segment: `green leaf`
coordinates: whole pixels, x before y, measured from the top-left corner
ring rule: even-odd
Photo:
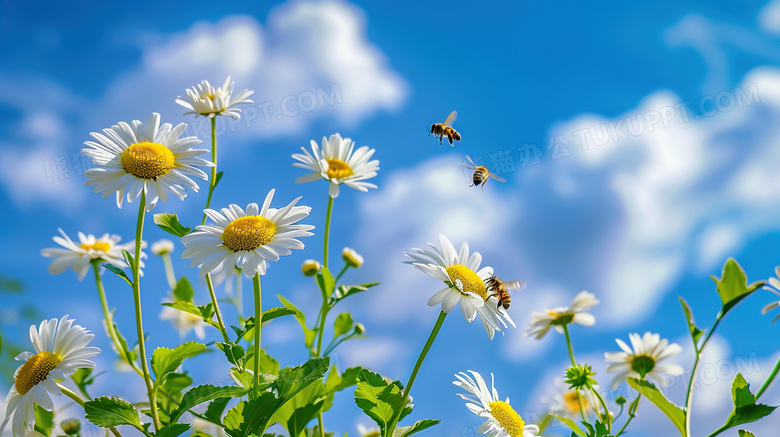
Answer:
[[[335,288],[335,281],[331,273],[327,268],[323,266],[320,272],[316,274],[316,279],[320,289],[325,296],[330,296]]]
[[[217,186],[221,180],[224,172],[218,172],[216,175],[214,182],[214,188],[215,190]]]
[[[217,398],[209,404],[203,416],[207,419],[213,423],[222,424],[222,415],[228,403],[230,402],[231,398]]]
[[[157,437],[176,437],[180,435],[189,430],[191,424],[181,423],[177,423],[162,428],[154,435]]]
[[[245,396],[246,392],[244,388],[232,386],[223,386],[201,385],[192,388],[185,393],[177,410],[171,416],[171,422],[175,422],[188,410],[204,402],[222,398],[229,398]]]
[[[631,377],[627,377],[627,381],[629,385],[643,395],[664,413],[676,427],[683,437],[687,437],[685,429],[685,411],[670,401],[650,382]]]
[[[46,410],[36,404],[34,412],[35,421],[34,430],[46,436],[50,436],[52,432],[54,425],[54,412]]]
[[[305,429],[307,424],[316,417],[321,408],[325,398],[320,398],[318,401],[295,407],[290,417],[286,422],[286,428],[288,431],[290,436],[299,436]]]
[[[131,287],[133,284],[132,282],[127,275],[122,269],[117,266],[110,263],[105,263],[101,265],[109,270],[129,284]]]
[[[251,435],[261,435],[268,426],[269,420],[279,406],[279,402],[272,392],[261,392],[260,396],[255,399],[248,401],[241,401],[236,406],[229,410],[224,419],[224,423],[227,433],[233,437],[245,437]]]
[[[106,427],[122,425],[130,425],[140,430],[142,427],[138,414],[132,404],[118,397],[100,397],[91,401],[87,401],[84,406],[87,420],[100,427]]]
[[[91,376],[93,369],[91,368],[79,368],[71,377],[73,381],[82,393],[87,393],[87,387],[94,383],[95,377]]]
[[[182,237],[190,233],[192,229],[184,226],[180,223],[176,214],[164,213],[158,213],[153,216],[154,223],[158,225],[162,230],[178,237]]]
[[[288,308],[282,307],[276,307],[262,312],[262,322],[264,326],[269,322],[274,319],[280,317],[288,315],[292,315],[296,314],[296,311]]]
[[[242,346],[231,343],[227,343],[219,342],[214,345],[223,352],[230,363],[243,368],[244,358],[245,354],[245,350]]]
[[[406,437],[416,433],[432,427],[440,423],[440,420],[425,419],[415,422],[413,425],[404,427],[397,427],[393,435],[395,437]]]
[[[284,307],[294,311],[295,317],[302,329],[304,334],[304,342],[307,349],[311,349],[313,345],[314,340],[316,337],[316,331],[308,328],[306,324],[306,318],[304,313],[297,308],[297,307],[282,296],[277,294],[277,298],[281,301]]]
[[[388,384],[382,376],[367,369],[361,369],[358,375],[357,387],[354,394],[356,405],[379,426],[383,436],[389,424],[398,409],[406,406],[400,388],[400,384]]]
[[[576,435],[582,437],[586,437],[586,432],[581,429],[573,420],[567,417],[554,414],[550,414],[554,417],[567,426],[573,431],[572,435]]]
[[[378,281],[373,283],[367,283],[359,285],[343,285],[339,286],[335,295],[335,299],[334,303],[352,295],[364,292],[370,288],[380,284]]]
[[[219,329],[219,325],[210,318],[213,314],[213,307],[210,303],[204,306],[196,306],[189,302],[181,301],[173,302],[163,303],[162,305],[166,306],[191,314],[201,317],[205,322],[218,329]]]
[[[734,405],[734,409],[728,418],[726,422],[720,429],[724,430],[735,426],[756,421],[772,413],[778,407],[773,407],[762,404],[756,404],[756,400],[754,395],[750,391],[749,385],[739,372],[732,383],[732,397]]]
[[[286,368],[281,370],[278,378],[272,386],[276,392],[279,399],[285,401],[292,397],[305,387],[323,377],[329,368],[330,357],[311,358],[302,365],[291,368]]]
[[[752,432],[744,430],[738,430],[738,436],[741,437],[755,437],[755,436]]]
[[[713,278],[717,284],[717,291],[722,301],[723,306],[721,312],[721,317],[725,316],[726,313],[743,299],[765,284],[762,280],[748,285],[746,276],[743,270],[734,259],[730,258],[724,266],[722,273],[722,277],[718,279],[714,277]]]
[[[354,322],[350,313],[345,312],[338,315],[334,322],[334,338],[352,331]]]
[[[114,331],[116,335],[122,349],[121,353],[127,363],[135,362],[138,356],[134,349],[130,349],[126,340],[119,330],[118,326],[114,322]]]
[[[192,303],[193,301],[195,291],[189,281],[186,277],[182,277],[177,283],[173,293],[177,301],[181,301],[188,302]]]
[[[121,252],[126,263],[131,269],[133,269],[135,265],[135,263],[133,255],[128,251],[122,248]]]
[[[161,380],[167,373],[175,371],[182,363],[185,359],[201,353],[206,350],[206,346],[196,342],[187,342],[173,349],[161,347],[154,350],[152,356],[151,363],[152,369],[157,379],[154,384],[160,384]]]
[[[704,331],[698,328],[695,324],[691,308],[685,300],[685,299],[680,296],[679,299],[682,306],[688,327],[689,332],[696,348],[698,349],[698,342],[700,338]]]

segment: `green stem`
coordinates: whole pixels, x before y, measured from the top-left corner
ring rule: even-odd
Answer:
[[[780,370],[780,359],[779,359],[772,371],[768,377],[759,389],[755,396],[756,402],[773,381]]]
[[[213,282],[212,282],[210,274],[206,274],[205,277],[207,285],[214,308],[218,323],[219,329],[226,343],[230,342],[221,314],[214,290]]]
[[[135,245],[134,262],[132,267],[133,279],[133,289],[137,332],[138,336],[139,349],[143,374],[150,403],[151,414],[155,430],[159,431],[161,424],[159,419],[155,397],[155,393],[152,387],[151,379],[148,367],[142,318],[140,283],[140,266],[143,229],[146,209],[145,191],[142,191],[139,208],[137,223]]]
[[[324,233],[324,245],[323,266],[327,268],[328,266],[328,262],[329,236],[331,219],[334,200],[335,199],[329,196],[328,199],[328,204],[326,213],[326,217]]]
[[[170,253],[164,253],[162,256],[167,281],[171,290],[175,290],[177,283],[174,271],[171,258]]]
[[[714,323],[710,329],[700,347],[694,342],[695,353],[695,357],[686,395],[685,406],[685,428],[687,437],[691,435],[691,414],[693,398],[693,392],[695,387],[694,382],[698,373],[698,364],[702,353],[719,324],[722,319],[722,315],[718,314]]]
[[[393,435],[401,414],[406,405],[407,400],[412,386],[420,369],[422,364],[439,332],[447,315],[448,314],[442,311],[439,316],[428,339],[421,352],[415,365],[402,395],[402,405],[394,415],[389,428],[389,435]]]
[[[216,185],[217,167],[217,154],[216,131],[216,117],[210,118],[211,134],[211,141],[212,161],[214,165],[211,169],[211,175],[209,189],[207,197],[206,205],[205,209],[209,209],[213,193]],[[205,225],[207,217],[204,212],[201,225]]]
[[[255,356],[253,360],[253,372],[254,376],[253,393],[253,397],[256,397],[260,383],[259,362],[259,354],[261,350],[262,309],[260,275],[257,272],[253,278],[253,282],[255,310],[254,344]]]
[[[85,403],[86,402],[75,393],[66,387],[60,384],[57,384],[61,390],[63,394],[64,394],[75,402],[84,409]],[[107,428],[113,433],[115,437],[123,437],[115,427],[112,426]]]
[[[629,407],[628,412],[629,416],[623,426],[615,436],[616,437],[620,436],[625,430],[634,417],[642,394],[639,394]]]
[[[345,265],[336,277],[334,281],[335,283],[339,283],[338,282],[345,272],[348,270],[349,266],[350,265],[346,264]]]
[[[140,376],[144,376],[143,372],[133,360],[124,353],[124,348],[122,347],[115,329],[111,313],[107,301],[103,284],[99,272],[100,260],[93,260],[92,263],[97,287],[109,336],[116,347],[117,353],[121,355],[125,362],[131,366]]]
[[[243,327],[244,316],[243,318],[243,294],[242,290],[243,286],[243,273],[239,268],[235,273],[236,279],[236,283],[235,304],[238,318]]]
[[[608,425],[608,429],[611,433],[611,431],[612,420],[609,414],[609,411],[603,398],[598,392],[597,390],[591,389],[591,392],[597,397],[600,402],[600,403],[604,409],[604,413],[602,417],[603,421],[607,422]]]
[[[564,332],[567,345],[568,351],[572,366],[576,366],[576,362],[570,335],[568,329],[568,327],[565,323],[562,327]],[[585,410],[584,405],[582,399],[582,395],[581,391],[577,388],[577,396],[580,409],[581,416],[584,422],[588,421],[585,415]],[[594,406],[594,410],[598,410]]]

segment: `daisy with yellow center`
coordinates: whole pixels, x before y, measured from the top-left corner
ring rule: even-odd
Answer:
[[[550,412],[556,415],[566,417],[578,422],[582,416],[580,402],[581,401],[585,418],[593,411],[592,404],[584,393],[575,389],[571,389],[561,380],[555,381],[555,390],[550,397],[543,400],[550,405]]]
[[[131,242],[120,244],[121,236],[105,234],[100,237],[96,237],[91,234],[78,233],[79,243],[72,241],[62,229],[58,229],[61,236],[54,236],[53,241],[61,246],[61,248],[46,248],[41,251],[42,256],[54,258],[48,269],[49,273],[57,275],[70,268],[78,274],[78,279],[82,280],[89,270],[93,260],[110,263],[122,268],[128,267],[123,258],[122,250],[127,250],[132,252],[135,242]],[[147,255],[143,254],[140,266],[144,267],[143,259]],[[146,243],[142,242],[144,249]]]
[[[302,147],[303,154],[293,154],[292,157],[299,162],[293,162],[293,166],[313,171],[312,173],[301,176],[296,179],[296,183],[303,183],[323,179],[330,181],[329,194],[331,198],[336,198],[339,194],[339,185],[343,184],[351,188],[365,192],[370,188],[377,189],[376,185],[364,181],[376,176],[379,169],[379,160],[369,161],[375,151],[367,146],[363,146],[354,151],[354,141],[348,138],[343,138],[337,133],[332,135],[327,139],[323,137],[321,150],[315,141],[311,140],[312,154]]]
[[[166,202],[169,192],[180,199],[186,198],[188,188],[196,192],[200,188],[190,177],[195,177],[206,180],[208,176],[196,166],[213,167],[213,163],[197,156],[209,152],[204,149],[195,149],[191,147],[201,142],[195,137],[178,138],[185,130],[187,125],[183,123],[175,127],[168,123],[160,125],[160,115],[153,112],[145,125],[136,119],[130,124],[123,122],[103,130],[103,134],[94,132],[90,135],[97,141],[86,141],[81,153],[91,158],[98,167],[85,171],[88,180],[85,185],[94,185],[94,192],[101,192],[103,197],[116,193],[117,204],[120,209],[126,194],[127,202],[132,202],[145,192],[146,210],[151,211],[159,200]]]
[[[30,338],[36,353],[24,352],[16,357],[16,360],[25,362],[16,371],[14,384],[11,388],[6,400],[5,418],[0,427],[0,435],[13,417],[12,430],[14,436],[25,436],[35,428],[35,404],[52,412],[54,407],[51,395],[59,396],[63,394],[56,382],[64,380],[81,368],[95,368],[95,363],[88,359],[100,353],[100,348],[87,346],[95,336],[79,325],[73,325],[73,320],[66,315],[59,320],[55,319],[43,321],[37,329],[33,324],[30,329]]]
[[[488,388],[484,380],[479,373],[469,370],[472,376],[462,372],[454,376],[458,379],[452,383],[467,392],[466,394],[456,394],[467,402],[466,406],[472,413],[487,420],[476,431],[489,437],[536,437],[539,432],[539,427],[535,425],[527,425],[520,415],[511,407],[509,399],[501,400],[495,387],[493,376],[491,373],[491,388]]]
[[[429,306],[441,305],[441,310],[448,314],[459,302],[465,319],[471,323],[478,313],[491,340],[496,331],[502,331],[510,325],[514,327],[514,322],[504,308],[497,305],[497,297],[488,293],[485,281],[493,275],[493,269],[489,267],[480,268],[482,257],[479,252],[470,253],[468,244],[464,242],[458,252],[446,236],[439,234],[439,247],[429,243],[430,249],[426,250],[415,248],[404,255],[412,259],[404,262],[412,265],[419,270],[444,282],[446,286],[434,294],[428,301]]]
[[[241,109],[236,106],[241,105],[255,103],[248,98],[255,92],[246,89],[233,96],[235,83],[229,75],[222,86],[216,88],[210,84],[208,80],[204,80],[199,84],[191,88],[186,90],[186,96],[177,98],[176,103],[190,110],[183,115],[194,114],[198,117],[202,115],[209,118],[213,118],[220,115],[233,117],[235,119],[240,119]]]
[[[236,267],[249,277],[266,274],[266,261],[277,261],[282,256],[292,254],[291,249],[303,249],[305,245],[296,238],[311,236],[312,225],[294,224],[307,217],[312,208],[296,205],[300,197],[281,209],[269,208],[275,191],[271,189],[260,209],[256,203],[249,204],[245,210],[234,204],[220,211],[208,209],[204,211],[214,224],[200,225],[191,233],[181,239],[186,248],[182,256],[186,259],[192,259],[191,267],[200,266],[200,277],[213,272],[220,272],[228,276]]]
[[[526,332],[525,336],[533,336],[537,339],[543,338],[552,327],[560,334],[564,334],[564,327],[571,323],[575,323],[585,326],[591,326],[595,324],[595,317],[589,313],[585,312],[596,306],[599,302],[594,295],[586,291],[582,291],[575,297],[570,306],[548,309],[543,312],[533,312],[530,323],[530,327]]]
[[[611,388],[615,389],[629,376],[642,379],[652,378],[663,386],[667,385],[667,379],[660,376],[663,374],[678,375],[683,372],[683,368],[676,364],[661,364],[661,362],[681,352],[682,348],[677,343],[669,344],[668,339],[660,339],[660,335],[647,332],[642,337],[637,333],[629,334],[631,344],[633,349],[620,339],[615,340],[623,352],[604,353],[608,364],[606,371],[612,373],[618,373],[611,384]]]

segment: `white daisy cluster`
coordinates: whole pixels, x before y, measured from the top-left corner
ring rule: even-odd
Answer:
[[[208,80],[204,80],[199,84],[191,88],[186,90],[186,97],[178,97],[175,102],[189,110],[183,115],[194,114],[198,117],[202,115],[209,118],[213,118],[219,115],[232,117],[235,119],[240,119],[241,109],[236,106],[241,105],[255,103],[248,98],[255,93],[250,90],[244,90],[233,96],[234,90],[235,82],[231,81],[231,77],[228,76],[222,86],[216,88],[210,84]]]

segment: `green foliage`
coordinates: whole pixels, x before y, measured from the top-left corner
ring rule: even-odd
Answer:
[[[143,429],[137,412],[131,403],[117,397],[100,397],[91,401],[87,401],[84,406],[87,420],[100,427],[106,427],[122,425],[130,425],[139,430]]]
[[[188,431],[191,425],[182,423],[178,423],[176,424],[170,425],[162,428],[156,433],[156,437],[176,437]]]
[[[127,250],[123,249],[122,248],[121,252],[125,261],[130,268],[133,269],[135,265],[134,257]]]
[[[304,334],[304,343],[307,350],[311,350],[316,336],[316,331],[308,328],[306,324],[306,318],[305,314],[294,305],[282,296],[277,294],[278,299],[281,301],[285,308],[287,308],[293,311],[296,319],[301,327]]]
[[[370,288],[378,285],[381,283],[375,282],[358,285],[342,285],[338,287],[335,294],[332,298],[330,304],[331,307],[340,301],[350,296],[367,291]]]
[[[726,422],[720,429],[727,429],[739,425],[756,421],[772,413],[777,407],[773,407],[762,404],[757,404],[755,397],[751,392],[748,384],[742,375],[739,372],[733,381],[732,388],[732,396],[734,407]]]
[[[132,281],[122,269],[117,266],[110,263],[105,263],[101,265],[104,267],[126,282],[126,283],[132,287],[133,283]]]
[[[755,436],[752,432],[744,430],[739,430],[738,433],[738,437],[755,437]]]
[[[685,411],[681,408],[670,401],[664,396],[662,392],[658,390],[656,386],[646,380],[629,377],[627,381],[629,385],[643,395],[666,415],[679,431],[682,437],[687,437],[685,429]]]
[[[586,433],[571,419],[567,417],[553,414],[551,415],[557,419],[565,425],[569,427],[573,432],[572,436],[586,437]]]
[[[694,346],[698,349],[699,340],[704,332],[704,331],[698,328],[695,323],[692,311],[690,307],[685,299],[679,296],[679,299],[683,309],[687,324],[689,333],[692,339]]]
[[[93,368],[80,368],[70,377],[82,393],[88,396],[87,387],[93,383],[97,375],[93,376],[92,375]]]
[[[162,305],[166,306],[198,316],[202,318],[204,322],[218,329],[219,329],[219,325],[211,319],[215,313],[213,305],[210,301],[207,305],[196,306],[190,302],[182,301],[177,301],[170,303],[172,302],[163,303]]]
[[[217,398],[209,404],[203,416],[208,420],[212,422],[217,424],[222,425],[222,416],[226,407],[230,400],[230,398]]]
[[[138,354],[135,348],[130,349],[127,342],[125,338],[121,333],[117,325],[114,322],[114,331],[117,337],[119,343],[122,350],[120,351],[125,361],[129,363],[133,363],[138,359]]]
[[[730,258],[724,266],[720,280],[719,278],[711,277],[717,283],[717,292],[722,301],[721,317],[725,316],[727,312],[745,298],[765,284],[762,280],[751,284],[747,284],[747,279],[743,270],[735,260]]]
[[[319,287],[324,296],[330,296],[335,288],[335,281],[333,276],[327,267],[323,266],[321,270],[315,277]]]
[[[360,369],[357,374],[357,385],[354,396],[357,406],[379,426],[383,437],[390,437],[392,422],[393,418],[400,412],[399,421],[413,411],[403,395],[403,387],[399,381],[387,382],[382,376],[367,369]],[[407,428],[397,428],[396,432],[405,429],[408,435],[436,424],[424,421]]]
[[[0,274],[0,292],[13,293],[22,293],[25,289],[24,283],[17,279],[7,276],[3,274]]]
[[[246,395],[246,390],[240,387],[228,386],[201,385],[192,388],[185,393],[178,408],[171,416],[171,422],[175,422],[188,410],[202,403],[221,398],[225,398],[240,397]]]
[[[35,423],[34,430],[46,436],[50,436],[52,432],[54,425],[54,412],[46,410],[36,404],[34,408]]]
[[[335,320],[333,325],[334,329],[334,337],[346,334],[352,331],[354,323],[353,319],[350,313],[345,312],[338,315]]]
[[[193,302],[194,295],[195,291],[189,281],[186,277],[182,277],[177,283],[175,289],[174,287],[173,293],[177,301]]]
[[[394,432],[393,437],[406,437],[421,431],[425,430],[434,426],[441,422],[438,420],[428,419],[424,419],[414,423],[413,425],[404,427],[397,427]]]
[[[190,233],[192,229],[184,226],[180,223],[177,215],[168,213],[158,213],[153,216],[154,223],[164,231],[169,233],[178,237],[182,237]]]
[[[187,342],[172,349],[162,347],[155,349],[152,355],[151,364],[152,369],[157,379],[154,385],[159,385],[168,373],[175,371],[183,362],[187,358],[200,354],[206,350],[206,346],[202,344],[194,342]]]

